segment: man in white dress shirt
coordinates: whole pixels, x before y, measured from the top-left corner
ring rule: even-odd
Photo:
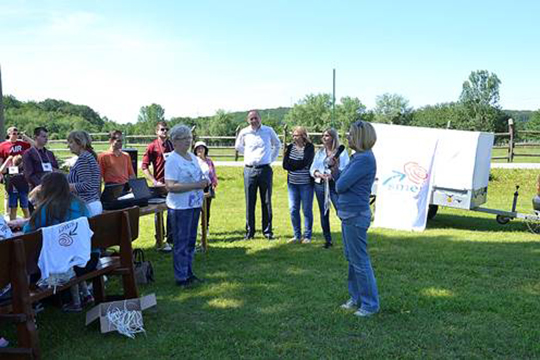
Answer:
[[[274,130],[270,127],[261,124],[261,119],[257,110],[252,110],[248,112],[247,121],[249,126],[241,130],[236,140],[235,149],[244,155],[244,184],[246,203],[246,230],[245,239],[253,239],[255,232],[255,213],[257,190],[259,189],[260,193],[262,210],[262,228],[264,236],[271,241],[274,238],[272,230],[272,209],[271,202],[273,173],[270,164],[277,159],[281,147],[281,143]]]

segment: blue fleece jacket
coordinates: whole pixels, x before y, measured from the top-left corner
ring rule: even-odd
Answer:
[[[371,150],[355,153],[351,158],[349,163],[336,177],[336,191],[338,194],[338,201],[337,206],[338,210],[343,211],[360,213],[369,209],[369,198],[376,173],[376,160]]]

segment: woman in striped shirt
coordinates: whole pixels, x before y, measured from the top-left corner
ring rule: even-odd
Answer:
[[[313,181],[309,170],[314,157],[314,147],[309,139],[305,128],[299,126],[294,129],[293,134],[293,138],[294,142],[288,145],[285,152],[283,162],[283,168],[288,171],[288,177],[287,181],[289,198],[289,206],[294,236],[288,243],[297,243],[301,241],[305,244],[311,243],[313,219],[313,198],[314,194]],[[300,206],[304,215],[304,233],[302,237],[300,211]]]
[[[70,185],[70,190],[83,200],[88,208],[91,217],[102,213],[103,209],[100,199],[100,190],[101,180],[100,169],[97,160],[97,156],[92,147],[90,135],[84,131],[72,131],[68,137],[68,145],[72,153],[76,154],[78,158],[74,165],[72,166],[68,175],[68,181]]]

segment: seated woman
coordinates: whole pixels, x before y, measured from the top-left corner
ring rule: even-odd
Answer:
[[[89,217],[89,212],[84,202],[71,192],[66,176],[59,172],[52,172],[43,177],[39,190],[39,201],[38,205],[27,224],[23,228],[23,232],[26,233],[45,227],[76,219],[82,217]],[[83,297],[82,301],[79,292],[79,285],[71,287],[72,303],[63,307],[63,311],[74,312],[78,312],[82,311],[82,305],[94,302],[94,300],[87,287],[86,283],[82,282],[80,286]],[[81,275],[96,268],[99,258],[99,250],[92,249],[91,258],[88,262],[85,268],[74,267],[76,275]]]

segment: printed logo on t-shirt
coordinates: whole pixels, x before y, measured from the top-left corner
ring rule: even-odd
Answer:
[[[22,145],[15,145],[11,147],[10,154],[17,153],[19,153],[23,151],[23,149]]]
[[[77,222],[73,222],[67,224],[61,228],[60,227],[59,234],[59,245],[61,246],[68,247],[72,245],[73,243],[73,237],[77,236],[77,232],[78,224]]]

